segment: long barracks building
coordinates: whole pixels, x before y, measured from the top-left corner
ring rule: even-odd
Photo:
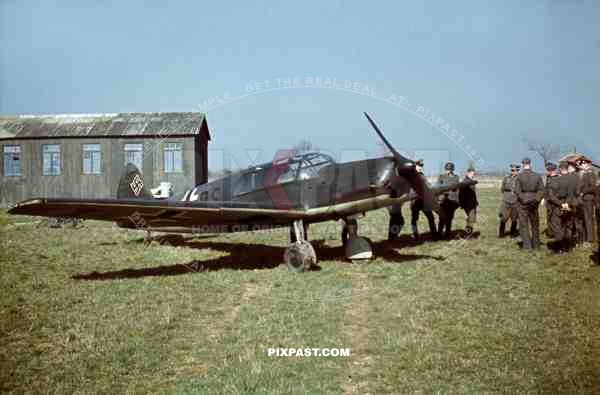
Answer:
[[[5,206],[31,197],[57,197],[98,198],[115,196],[119,180],[126,163],[131,162],[137,165],[143,174],[148,189],[157,186],[162,182],[172,182],[175,193],[180,193],[191,186],[206,183],[208,173],[207,157],[210,137],[205,114],[196,112],[186,113],[135,113],[101,114],[27,115],[0,117],[0,150],[2,157],[0,164],[0,204]]]

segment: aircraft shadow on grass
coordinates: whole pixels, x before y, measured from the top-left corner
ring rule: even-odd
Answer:
[[[225,269],[243,270],[270,269],[276,268],[283,264],[281,259],[285,247],[260,244],[219,241],[208,241],[178,237],[169,237],[168,241],[171,246],[183,246],[195,249],[212,249],[229,254],[218,258],[187,262],[176,262],[174,256],[173,264],[139,269],[126,269],[104,272],[96,272],[77,274],[71,277],[77,280],[99,280],[132,279],[156,276],[168,276],[192,274],[199,268],[203,267],[203,270],[215,271]],[[421,244],[431,239],[430,234],[423,234],[419,241],[414,241],[404,235],[393,241],[383,240],[370,243],[375,257],[389,262],[402,263],[426,259],[438,260],[438,257],[424,254],[403,254],[397,251],[399,248]],[[341,245],[333,246],[325,245],[323,240],[312,240],[312,244],[321,260],[341,261],[344,256],[344,251]],[[128,243],[144,243],[144,238],[132,240]],[[313,270],[322,270],[317,265]],[[477,237],[479,233],[475,233],[470,237]]]

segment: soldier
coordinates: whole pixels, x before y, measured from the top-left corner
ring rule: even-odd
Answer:
[[[572,202],[572,207],[574,218],[572,223],[573,227],[573,237],[575,245],[579,245],[583,243],[584,235],[584,221],[583,216],[582,203],[578,193],[576,192],[579,190],[581,181],[581,173],[576,170],[578,170],[576,162],[568,162],[568,172],[576,189],[575,196]]]
[[[575,194],[575,189],[571,179],[568,175],[568,166],[566,162],[560,162],[560,170],[561,176],[557,176],[554,169],[546,180],[546,194],[545,194],[547,209],[550,215],[548,226],[557,242],[557,253],[563,253],[568,252],[571,248],[573,213],[570,206]]]
[[[455,211],[458,207],[458,194],[457,189],[454,189],[441,194],[438,198],[440,208],[439,209],[439,214],[438,233],[441,238],[449,239],[451,236],[452,223]],[[459,177],[454,174],[455,165],[451,162],[447,162],[444,167],[445,171],[445,174],[440,175],[438,179],[438,186],[444,186],[454,184],[459,182]]]
[[[522,161],[523,169],[517,177],[515,188],[515,192],[517,196],[518,202],[519,221],[520,233],[523,244],[523,248],[532,252],[540,248],[539,225],[539,214],[538,210],[540,202],[544,194],[544,184],[541,176],[531,170],[531,162],[529,158],[524,158]]]
[[[436,228],[432,211],[427,211],[423,210],[423,198],[417,198],[411,202],[411,225],[413,236],[413,240],[419,240],[419,234],[417,224],[419,217],[420,210],[422,211],[427,219],[429,227],[433,240],[437,240],[439,239]],[[415,168],[418,173],[423,174],[423,169],[424,163],[423,159],[420,159],[415,162]]]
[[[547,173],[546,180],[546,192],[543,197],[546,201],[547,227],[547,234],[557,241],[557,246],[556,252],[562,253],[568,251],[570,243],[570,238],[566,231],[563,231],[563,219],[566,223],[566,217],[567,213],[563,213],[564,208],[563,204],[568,202],[572,196],[568,196],[566,185],[565,178],[561,178],[556,172],[556,165],[549,163],[546,166]],[[561,171],[567,173],[567,168],[566,163],[561,162]]]
[[[554,163],[548,162],[546,164],[546,192],[544,197],[546,202],[546,229],[545,234],[550,238],[555,238],[553,230],[556,228],[551,225],[552,215],[552,211],[556,209],[555,205],[548,204],[548,189],[554,187],[553,183],[556,183],[558,175],[556,171],[557,167]]]
[[[597,241],[597,245],[598,249],[597,254],[597,262],[600,266],[600,177],[596,177],[596,223]]]
[[[472,234],[473,231],[473,227],[476,222],[476,212],[478,205],[478,203],[475,186],[474,184],[472,185],[464,186],[459,189],[459,201],[460,205],[463,209],[467,215],[466,222],[466,226],[465,230],[468,235]],[[473,167],[469,167],[463,181],[469,181],[474,180],[475,173],[475,169]]]
[[[389,208],[390,217],[388,231],[388,240],[393,240],[397,238],[401,231],[405,223],[404,218],[402,214],[402,203],[396,203]]]
[[[499,237],[501,238],[505,236],[505,230],[507,221],[510,219],[511,223],[510,232],[511,237],[517,236],[518,207],[517,198],[515,192],[515,182],[521,166],[517,164],[511,164],[511,171],[510,175],[505,176],[501,184],[502,202],[499,214],[500,219],[499,232]]]
[[[596,176],[591,167],[591,160],[584,158],[579,161],[580,175],[578,186],[577,194],[580,204],[580,210],[583,223],[583,235],[584,247],[590,248],[594,240],[594,217],[596,181]]]

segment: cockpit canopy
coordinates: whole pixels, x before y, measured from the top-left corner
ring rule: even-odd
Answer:
[[[318,152],[307,152],[294,156],[289,163],[287,170],[279,179],[279,183],[283,183],[298,180],[305,180],[318,177],[323,169],[335,163],[334,159],[330,155]]]
[[[291,158],[288,158],[274,162],[253,166],[238,175],[233,177],[238,179],[233,189],[235,194],[250,192],[268,184],[279,184],[291,182],[299,180],[307,180],[313,178],[318,178],[322,173],[323,169],[335,164],[334,159],[330,155],[318,152],[308,152],[306,153],[298,154]]]

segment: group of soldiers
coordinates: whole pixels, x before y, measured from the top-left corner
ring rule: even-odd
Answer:
[[[557,165],[553,163],[546,163],[547,174],[545,184],[542,176],[532,170],[530,158],[524,158],[520,164],[510,164],[510,174],[504,177],[501,184],[502,203],[499,212],[499,221],[498,237],[502,238],[508,235],[521,238],[523,249],[532,252],[541,249],[539,207],[545,201],[547,226],[546,235],[555,240],[548,246],[559,254],[567,253],[577,246],[590,248],[595,239],[600,240],[600,178],[596,176],[592,168],[592,161],[584,156],[576,155],[563,160]],[[477,218],[476,211],[479,204],[474,183],[447,191],[439,195],[437,209],[439,218],[437,226],[432,211],[425,209],[421,198],[414,199],[410,205],[412,238],[417,241],[420,237],[417,225],[421,210],[426,217],[433,240],[449,239],[456,210],[461,207],[466,215],[466,233],[471,234]],[[398,204],[390,207],[390,222],[388,240],[396,239],[405,223],[402,214],[402,205]],[[454,173],[455,167],[451,161],[444,165],[445,172],[438,177],[438,186],[443,187],[459,183],[459,177]],[[476,169],[469,167],[462,182],[474,179]],[[415,162],[417,172],[423,174],[424,161],[420,159]],[[597,259],[600,264],[600,250]]]
[[[557,165],[553,163],[546,163],[547,172],[545,185],[542,176],[532,171],[530,158],[522,159],[522,167],[512,163],[510,175],[505,176],[501,184],[502,202],[499,214],[500,220],[498,236],[503,238],[506,234],[506,225],[510,221],[510,236],[520,235],[524,249],[533,252],[540,248],[540,232],[539,205],[545,200],[548,229],[546,234],[555,241],[549,244],[558,253],[566,253],[579,245],[585,248],[590,248],[595,238],[600,239],[600,234],[594,235],[594,227],[600,233],[600,191],[597,178],[592,168],[592,161],[585,157],[577,157],[576,159],[564,160]]]
[[[426,216],[430,232],[433,240],[447,239],[451,238],[452,225],[456,210],[461,207],[466,215],[466,234],[471,234],[477,218],[476,213],[478,202],[474,183],[460,188],[449,190],[439,195],[438,200],[438,214],[439,218],[437,227],[434,218],[433,211],[425,209],[422,198],[413,199],[410,204],[412,237],[415,241],[420,239],[417,223],[421,211]],[[405,223],[402,214],[402,205],[398,204],[390,207],[390,222],[388,239],[393,240],[398,236]],[[455,165],[451,162],[447,162],[444,167],[444,174],[439,175],[437,185],[441,187],[452,185],[459,183],[459,176],[454,173]],[[469,167],[463,181],[472,180],[476,176],[474,167]],[[424,161],[420,159],[415,162],[416,171],[423,175]]]

